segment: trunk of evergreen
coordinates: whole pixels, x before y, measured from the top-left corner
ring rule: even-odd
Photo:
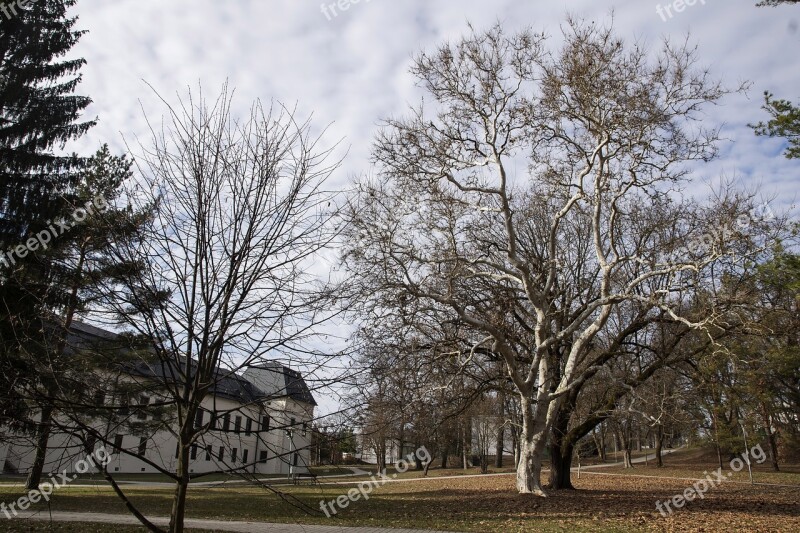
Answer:
[[[46,404],[42,407],[40,423],[37,427],[37,435],[34,462],[26,482],[26,490],[38,489],[46,459],[54,412],[54,404],[48,399]],[[68,332],[72,325],[78,304],[79,279],[83,272],[86,254],[85,249],[82,247],[80,252],[76,269],[76,278],[72,283],[63,325],[63,330],[59,332],[56,347],[55,360],[59,359],[65,352]],[[54,388],[52,383],[46,383],[47,388]]]
[[[774,431],[770,428],[768,428],[768,440],[770,452],[770,455],[773,471],[778,472],[780,471],[778,460],[778,449],[776,436]]]
[[[52,428],[52,419],[54,408],[51,403],[47,403],[41,408],[40,421],[37,427],[37,433],[35,453],[35,458],[27,479],[25,486],[26,490],[35,490],[39,487],[46,459],[49,439]]]
[[[777,437],[773,428],[771,416],[770,416],[766,406],[762,402],[762,409],[764,424],[767,434],[771,464],[774,472],[779,472]]]
[[[441,467],[442,469],[446,469],[448,464],[449,453],[447,448],[446,448],[442,450],[441,455]]]

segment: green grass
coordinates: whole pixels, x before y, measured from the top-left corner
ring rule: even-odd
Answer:
[[[672,524],[653,513],[653,502],[669,497],[686,487],[685,481],[651,480],[648,476],[701,477],[704,469],[710,472],[716,468],[708,465],[671,465],[664,469],[639,467],[625,471],[617,467],[601,470],[626,477],[584,475],[576,485],[582,490],[559,493],[544,500],[516,494],[512,476],[460,478],[459,474],[476,474],[478,469],[431,470],[429,480],[404,483],[388,483],[374,490],[368,500],[361,499],[340,511],[335,519],[327,519],[319,510],[320,501],[330,501],[348,492],[354,485],[321,484],[277,487],[284,493],[280,496],[263,487],[236,485],[221,487],[192,487],[187,504],[187,518],[261,522],[409,528],[488,533],[583,531],[632,532],[673,529],[691,518],[701,525],[714,518],[721,508],[743,526],[753,519],[773,520],[758,530],[793,530],[794,522],[779,522],[792,514],[796,489],[772,489],[761,487],[754,492],[748,485],[727,484],[716,490],[693,511],[677,516]],[[71,486],[60,489],[52,495],[51,508],[57,511],[128,513],[124,506],[107,485],[99,484],[95,486]],[[149,516],[169,516],[172,494],[170,487],[148,487],[132,485],[123,488],[137,507]],[[773,474],[764,469],[756,472],[760,479],[800,485],[800,468],[795,471]],[[45,523],[3,521],[0,531],[44,531]],[[23,494],[21,486],[0,486],[0,501],[10,503]],[[87,529],[71,524],[55,531],[106,531],[110,526]],[[400,477],[419,477],[419,471],[408,471]],[[127,528],[114,526],[113,531],[127,533]],[[442,476],[457,476],[455,480],[436,480]],[[359,481],[347,478],[338,481]],[[40,502],[38,509],[47,509]]]
[[[385,486],[375,491],[369,501],[360,501],[339,512],[336,520],[329,519],[320,513],[309,514],[266,490],[254,487],[220,488],[194,488],[190,493],[187,509],[187,518],[351,526],[373,526],[434,529],[454,531],[530,531],[517,520],[512,523],[500,521],[491,506],[459,510],[458,494],[441,495],[427,490],[418,493],[392,490],[398,487]],[[52,510],[84,512],[98,511],[125,514],[126,510],[109,488],[99,487],[69,487],[61,489],[51,497]],[[172,492],[159,488],[126,487],[126,491],[138,507],[150,516],[168,516],[170,509]],[[318,511],[320,500],[332,500],[349,489],[343,486],[292,486],[285,489],[285,495]],[[573,523],[570,531],[631,531],[626,528],[597,529],[597,524],[587,520],[585,524]],[[536,520],[537,531],[563,531],[563,522],[546,519]],[[11,502],[21,495],[21,491],[6,487],[0,487],[0,501]],[[57,529],[53,531],[101,531],[105,529]],[[4,531],[29,531],[18,524],[12,526],[24,529],[7,529]],[[115,533],[129,530],[114,526]],[[432,509],[432,501],[439,501]]]

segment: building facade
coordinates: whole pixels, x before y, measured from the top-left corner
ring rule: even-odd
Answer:
[[[195,427],[204,429],[190,450],[190,473],[232,472],[258,475],[299,474],[306,472],[310,461],[311,428],[316,402],[301,374],[277,362],[268,362],[262,365],[249,367],[242,373],[219,373],[209,393],[202,402],[194,422]],[[91,427],[107,441],[103,446],[112,457],[107,470],[113,474],[146,474],[159,472],[159,467],[171,472],[176,470],[178,445],[177,428],[168,409],[153,409],[152,406],[167,404],[170,398],[160,390],[171,370],[160,365],[137,362],[121,377],[127,385],[136,384],[135,390],[147,392],[125,400],[125,424],[100,416]],[[99,446],[70,431],[54,429],[50,437],[44,468],[44,473],[74,472],[74,465]],[[0,440],[0,458],[4,472],[27,474],[32,467],[35,455],[32,436],[4,431]],[[103,411],[103,406],[120,405],[120,397],[113,389],[93,393],[92,409]],[[83,324],[77,324],[75,333],[85,339],[97,336],[108,338],[114,334]],[[57,413],[55,428],[71,428],[70,420],[59,420],[67,415]]]

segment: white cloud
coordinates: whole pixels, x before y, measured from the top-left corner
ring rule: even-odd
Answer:
[[[769,89],[782,98],[799,99],[800,73],[797,63],[799,7],[755,8],[756,0],[708,0],[691,7],[664,22],[655,11],[658,1],[626,0],[579,0],[570,2],[402,0],[365,0],[329,21],[321,11],[322,1],[272,0],[81,0],[75,8],[79,28],[90,30],[73,52],[87,59],[81,91],[95,101],[87,115],[101,117],[100,125],[73,147],[80,152],[91,152],[103,141],[122,151],[121,133],[146,139],[147,130],[139,100],[148,116],[157,123],[164,110],[142,79],[147,81],[168,100],[201,82],[208,94],[215,94],[226,78],[237,88],[238,107],[244,111],[254,98],[277,99],[292,106],[296,101],[303,116],[313,112],[318,131],[332,122],[328,135],[330,143],[343,137],[351,152],[335,182],[343,184],[353,175],[367,172],[370,143],[380,118],[403,112],[409,103],[417,102],[419,93],[407,71],[412,54],[463,34],[468,20],[479,28],[500,21],[510,29],[529,26],[556,36],[567,12],[606,23],[613,9],[617,32],[627,40],[639,39],[655,47],[663,36],[681,39],[691,30],[691,38],[698,43],[700,60],[731,87],[746,79],[755,82],[749,96],[735,94],[707,112],[710,123],[725,123],[724,134],[731,140],[723,145],[722,158],[697,173],[710,180],[723,173],[736,176],[745,184],[763,184],[768,193],[776,192],[785,203],[793,200],[798,178],[798,163],[781,158],[781,141],[754,137],[747,123],[762,120],[761,93]]]

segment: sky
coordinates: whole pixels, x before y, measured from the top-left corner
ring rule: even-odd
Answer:
[[[147,118],[157,123],[166,111],[157,94],[171,102],[202,84],[205,94],[215,95],[226,80],[236,89],[235,112],[244,114],[255,98],[296,106],[302,118],[313,114],[314,129],[331,145],[339,141],[348,154],[330,184],[343,189],[353,177],[370,171],[369,148],[381,119],[402,113],[422,95],[408,71],[413,55],[464,35],[468,22],[480,29],[498,22],[511,31],[527,27],[553,35],[556,43],[567,14],[606,24],[612,20],[618,35],[628,42],[637,41],[657,48],[664,37],[695,42],[701,62],[728,87],[751,81],[747,94],[732,94],[706,112],[709,124],[722,124],[724,139],[719,160],[697,168],[692,179],[700,183],[726,176],[749,188],[759,187],[767,198],[774,197],[781,207],[792,211],[800,174],[800,161],[782,158],[783,141],[756,137],[747,124],[763,120],[762,93],[767,89],[782,98],[800,102],[800,4],[756,9],[756,0],[698,0],[678,13],[673,2],[649,0],[577,0],[573,1],[491,0],[340,0],[249,0],[79,0],[72,13],[80,17],[76,27],[89,31],[69,55],[87,59],[79,92],[94,99],[86,115],[99,118],[99,125],[69,148],[86,155],[103,143],[109,143],[116,152],[125,151],[125,144],[147,139]]]

